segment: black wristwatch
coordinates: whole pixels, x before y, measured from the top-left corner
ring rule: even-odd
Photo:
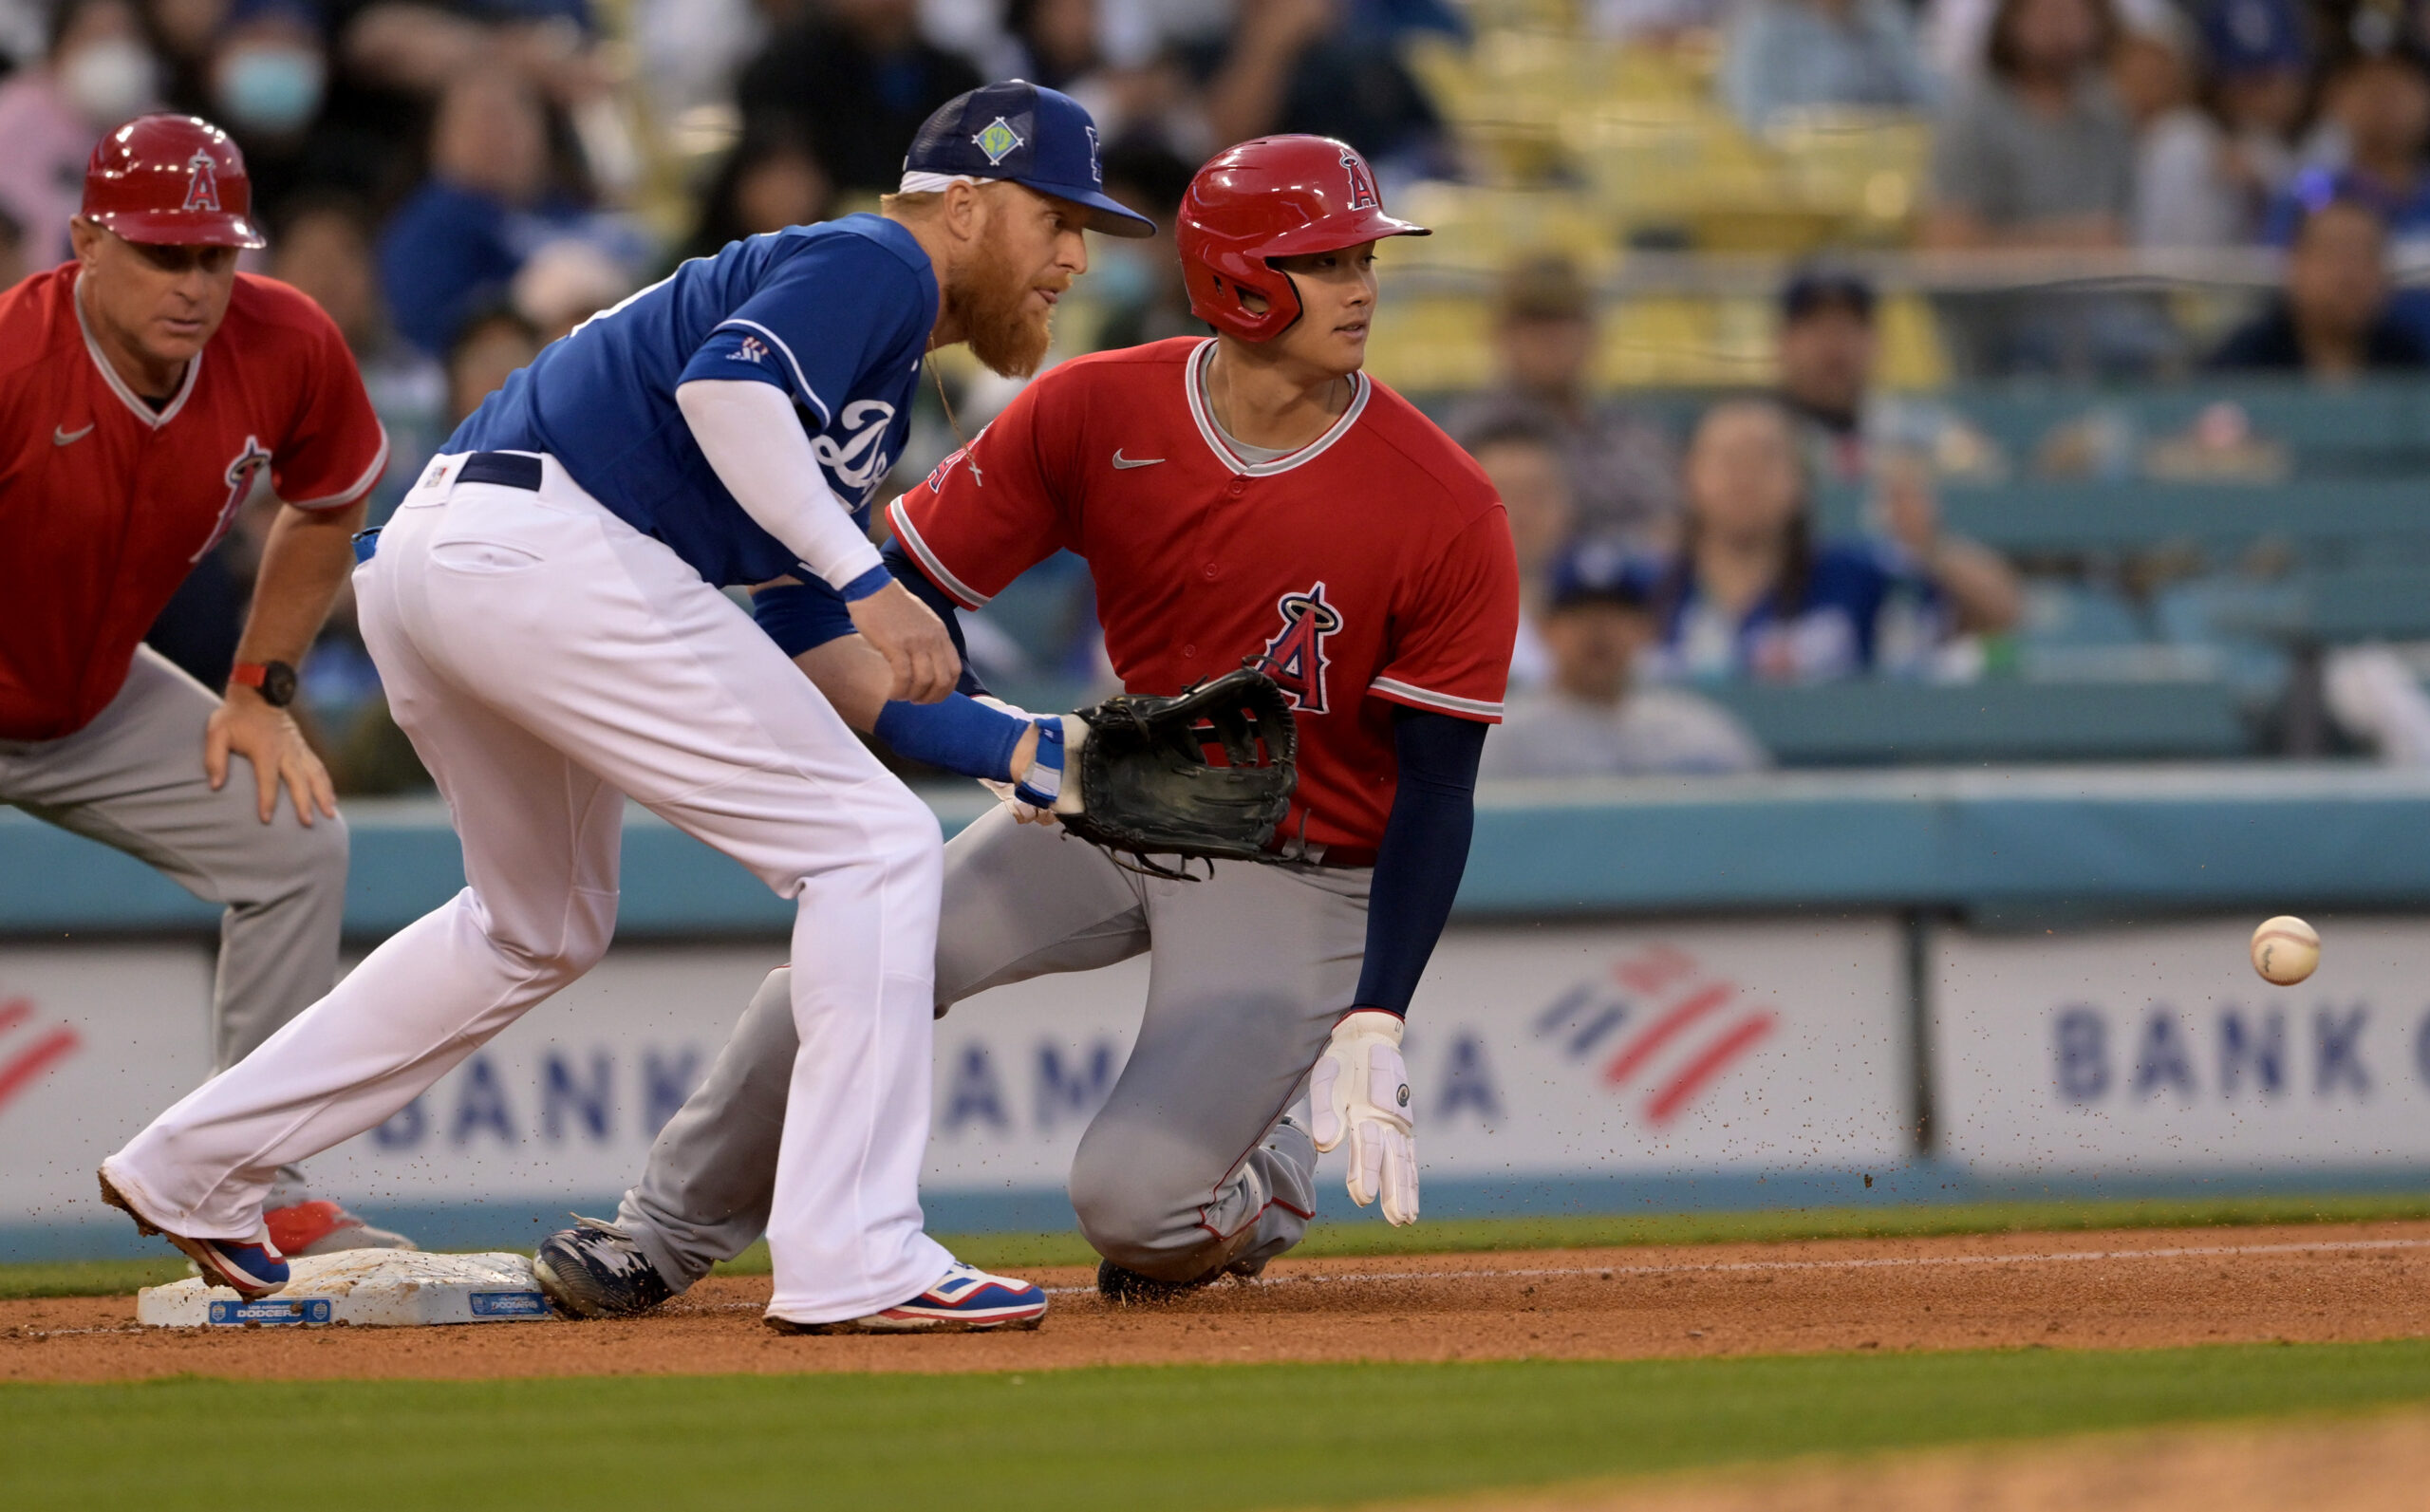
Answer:
[[[291,703],[297,692],[298,681],[296,669],[289,663],[277,660],[265,663],[239,663],[231,671],[231,683],[255,688],[264,701],[272,707],[283,708]]]

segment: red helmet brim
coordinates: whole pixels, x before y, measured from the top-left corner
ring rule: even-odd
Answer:
[[[267,247],[267,239],[247,215],[170,211],[108,211],[87,214],[86,218],[128,241],[148,245],[206,245],[255,250]]]

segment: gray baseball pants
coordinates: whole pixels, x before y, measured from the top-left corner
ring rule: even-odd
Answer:
[[[284,790],[271,824],[258,819],[256,784],[247,760],[234,757],[224,787],[212,792],[202,767],[206,725],[219,700],[148,646],[139,648],[125,685],[94,721],[69,737],[47,741],[0,741],[0,800],[69,831],[92,838],[145,862],[200,899],[224,905],[210,1028],[214,1072],[232,1066],[329,989],[336,979],[348,855],[345,822],[321,816],[308,830],[298,821]],[[304,1200],[300,1175],[285,1170],[271,1205]]]
[[[1193,1281],[1232,1265],[1256,1266],[1298,1243],[1315,1211],[1315,1149],[1304,1129],[1281,1120],[1355,993],[1363,957],[1369,870],[1217,862],[1207,880],[1181,882],[1138,875],[1057,829],[1020,825],[997,809],[946,845],[936,985],[940,1010],[989,988],[1051,973],[1092,970],[1150,951],[1151,982],[1130,1060],[1079,1143],[1068,1184],[1082,1233],[1114,1262],[1160,1280]],[[641,1182],[624,1196],[616,1222],[679,1291],[757,1239],[768,1217],[795,1039],[786,969],[778,969],[757,995],[703,1082],[657,1136]]]

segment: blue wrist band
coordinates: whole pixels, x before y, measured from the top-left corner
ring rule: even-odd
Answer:
[[[838,592],[847,603],[855,602],[878,592],[894,581],[892,573],[881,562],[838,588]]]

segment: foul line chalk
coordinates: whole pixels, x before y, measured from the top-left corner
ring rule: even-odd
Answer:
[[[1405,1280],[1492,1279],[1499,1277],[1528,1279],[1754,1273],[2003,1265],[2381,1251],[2430,1248],[2430,1239],[2294,1242],[2259,1245],[2180,1246],[2122,1250],[2028,1252],[2012,1254],[1842,1258],[1827,1260],[1730,1261],[1650,1265],[1373,1272],[1261,1278],[1247,1284],[1266,1287],[1318,1284],[1373,1283]],[[1093,1286],[1046,1288],[1050,1295],[1094,1294]]]

